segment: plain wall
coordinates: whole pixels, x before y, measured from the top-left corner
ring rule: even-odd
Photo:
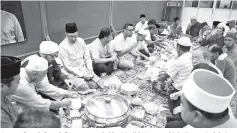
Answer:
[[[22,1],[22,7],[24,18],[25,25],[26,31],[27,40],[23,42],[11,44],[6,44],[8,45],[1,46],[1,55],[17,56],[23,54],[31,52],[38,50],[39,43],[43,40],[42,29],[41,21],[40,12],[39,2],[35,1]]]
[[[164,7],[165,7],[166,1],[149,1],[147,2],[146,0],[145,5],[145,9],[147,16],[148,20],[152,18],[159,21],[159,19],[160,21],[163,15]]]
[[[122,30],[125,23],[131,23],[135,25],[140,19],[140,14],[144,13],[143,10],[143,2],[141,1],[114,1],[113,4],[113,25],[116,30]]]
[[[49,35],[52,41],[59,43],[65,38],[65,25],[67,22],[71,22],[75,21],[77,24],[79,32],[79,36],[85,39],[86,38],[98,35],[100,31],[103,27],[109,26],[109,1],[45,1],[48,31]],[[7,55],[16,56],[33,52],[38,50],[38,46],[44,38],[42,28],[39,1],[22,1],[22,7],[24,18],[27,36],[27,41],[20,43],[1,46],[1,55]],[[135,25],[140,19],[139,17],[141,13],[145,13],[148,19],[153,18],[157,20],[161,19],[164,7],[165,1],[113,1],[113,24],[116,30],[118,31],[122,30],[124,24],[128,22]],[[90,38],[92,39],[84,40],[88,43],[92,42],[95,38]]]
[[[75,22],[77,25],[79,33],[79,37],[86,38],[98,35],[101,29],[101,28],[110,26],[109,25],[109,1],[69,1],[71,2],[65,1],[46,1],[46,10],[48,25],[48,30],[51,40],[56,41],[54,42],[60,43],[65,37],[65,24],[69,22]]]

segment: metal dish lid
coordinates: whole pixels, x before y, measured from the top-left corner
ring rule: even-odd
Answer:
[[[86,104],[86,109],[90,114],[100,118],[116,118],[122,116],[126,113],[128,112],[129,108],[127,101],[122,98],[118,96],[112,95],[106,95],[108,94],[104,95],[95,96],[88,100]]]

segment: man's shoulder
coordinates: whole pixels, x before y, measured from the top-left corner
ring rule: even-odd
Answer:
[[[64,38],[64,39],[59,45],[60,48],[65,47],[66,44],[67,46],[67,38]]]
[[[234,64],[231,58],[227,56],[228,57],[224,58],[224,60],[231,64],[233,63]]]
[[[141,25],[141,21],[140,21],[135,25],[137,26]]]
[[[234,45],[236,45],[233,50],[233,54],[236,55],[237,55],[237,44]]]
[[[84,39],[80,37],[78,37],[77,40],[81,43],[85,43]]]
[[[182,60],[191,59],[192,55],[192,53],[190,52],[186,52],[188,53],[185,53],[178,58],[178,60]]]
[[[15,17],[15,15],[9,12],[2,10],[1,11],[1,15],[5,15],[11,18],[14,17]]]
[[[115,35],[114,39],[110,42],[115,43],[113,42],[118,42],[122,40],[122,36],[123,36],[121,32],[120,35],[119,33],[116,37]]]
[[[176,61],[176,63],[180,64],[181,65],[191,64],[192,66],[192,59],[191,61],[192,57],[192,54],[190,52],[186,52],[188,53],[185,53],[179,57]]]
[[[89,44],[88,45],[90,49],[98,49],[100,45],[99,46],[100,41],[99,38],[96,38],[94,41]]]

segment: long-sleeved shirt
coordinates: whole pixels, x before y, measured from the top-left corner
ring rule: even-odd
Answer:
[[[228,51],[227,49],[227,54],[230,59],[232,59],[232,60],[234,63],[237,70],[237,44],[234,44],[234,45],[233,49],[232,49]]]
[[[180,24],[176,25],[178,24],[173,23],[171,26],[171,31],[170,31],[172,36],[174,37],[178,35],[181,35],[182,33],[182,28]]]
[[[19,42],[24,41],[24,36],[20,25],[16,17],[11,13],[1,10],[1,21],[2,19],[1,24],[1,45],[5,45],[6,44]]]
[[[225,45],[224,42],[224,36],[222,35],[214,35],[209,38],[210,39],[204,40],[204,46],[210,45],[209,46],[216,44],[221,47],[223,47]]]
[[[14,125],[18,115],[16,108],[15,109],[7,96],[5,96],[1,95],[1,128],[13,128]]]
[[[62,73],[60,68],[55,60],[50,64],[49,65],[49,66],[47,74],[50,85],[51,84],[55,83],[53,81],[53,80],[58,82],[58,84],[60,84],[66,79],[66,75],[65,75]],[[21,65],[22,63],[21,67],[23,67],[27,66],[29,59],[29,57],[32,57],[30,56],[26,58],[22,61]],[[37,55],[40,56],[39,52]]]
[[[78,37],[76,42],[73,44],[72,45],[66,37],[60,44],[59,47],[59,57],[65,67],[71,71],[77,74],[77,76],[82,77],[85,70],[93,70],[91,57],[90,56],[90,51],[88,46],[87,48],[85,41],[81,38]]]
[[[193,25],[189,24],[187,30],[186,29],[186,34],[188,34],[192,36],[193,37],[195,37],[199,36],[199,32],[201,28],[201,24],[198,22],[197,22]]]
[[[25,70],[25,68],[21,68],[20,77],[20,83],[15,93],[12,97],[23,110],[28,106],[34,107],[45,108],[49,109],[51,102],[49,99],[45,99],[41,97],[42,96],[36,93],[40,92],[52,98],[53,99],[57,100],[57,101],[62,99],[63,97],[67,95],[68,91],[54,86],[48,82],[48,79],[46,75],[43,80],[42,80],[37,83],[30,81],[30,79],[27,74]]]
[[[224,78],[225,78],[231,83],[233,87],[236,87],[236,72],[235,67],[233,62],[229,57],[228,59],[227,54],[222,54],[222,56],[221,54],[215,62],[217,67],[222,71]]]

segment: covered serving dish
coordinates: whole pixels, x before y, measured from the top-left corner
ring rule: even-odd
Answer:
[[[121,97],[119,96],[104,94],[105,95],[101,95],[95,96],[88,100],[85,107],[86,109],[86,116],[91,126],[102,127],[121,126],[127,121],[129,114],[130,109],[129,106],[128,102]]]

